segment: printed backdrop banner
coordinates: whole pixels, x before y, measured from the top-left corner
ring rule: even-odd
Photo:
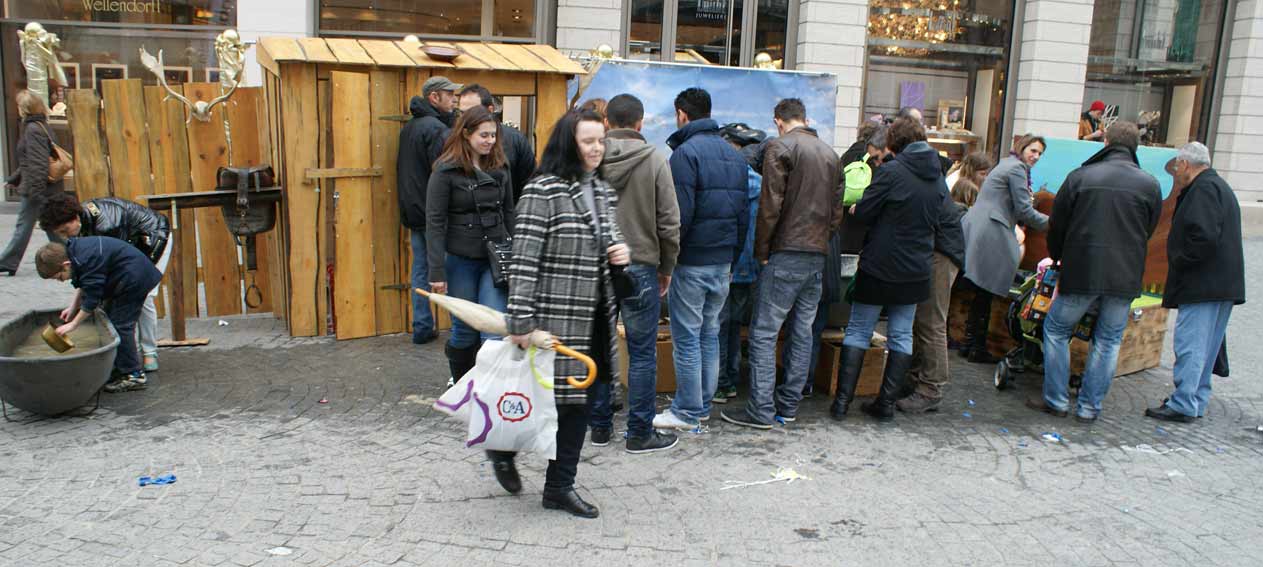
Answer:
[[[1042,189],[1056,193],[1070,172],[1077,168],[1103,148],[1103,143],[1069,139],[1047,138],[1048,147],[1044,155],[1031,172],[1033,190],[1037,192]],[[1171,148],[1140,146],[1137,153],[1141,168],[1159,181],[1163,198],[1169,196],[1172,189],[1173,179],[1164,169],[1166,163],[1178,153],[1177,149]]]
[[[676,129],[673,101],[678,93],[690,87],[699,87],[708,91],[712,98],[712,117],[721,124],[740,122],[764,131],[773,137],[777,134],[772,114],[774,106],[780,99],[795,97],[803,101],[807,111],[809,125],[817,130],[819,138],[833,146],[837,87],[835,76],[830,74],[794,72],[618,60],[605,60],[587,80],[587,85],[577,104],[596,98],[608,100],[619,94],[628,93],[640,99],[645,106],[645,115],[642,133],[650,143],[665,147],[666,140]],[[578,79],[570,81],[569,97],[572,101],[578,88]]]

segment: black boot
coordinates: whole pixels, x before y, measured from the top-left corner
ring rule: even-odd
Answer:
[[[830,413],[834,420],[841,420],[845,419],[850,404],[853,399],[858,379],[863,367],[864,358],[868,350],[847,346],[843,346],[838,374],[837,394],[830,408]]]
[[[522,488],[520,477],[515,464],[515,453],[504,451],[490,451],[489,449],[486,453],[492,464],[496,478],[499,483],[505,490],[511,494],[516,494],[520,492]]]
[[[479,345],[463,348],[457,348],[447,344],[445,347],[445,353],[448,358],[452,381],[454,382],[458,381],[475,366]]]
[[[974,363],[993,364],[999,361],[989,353],[987,346],[991,315],[993,296],[984,290],[976,289],[975,299],[971,302],[970,309],[966,325],[966,337],[965,348],[960,352],[967,360]]]
[[[545,509],[563,510],[577,517],[592,519],[599,517],[599,509],[583,500],[573,488],[564,492],[558,493],[543,492],[542,504]]]
[[[864,413],[881,421],[890,421],[894,418],[896,397],[904,380],[912,359],[911,355],[893,351],[889,351],[879,394],[875,400],[863,404],[861,408]]]

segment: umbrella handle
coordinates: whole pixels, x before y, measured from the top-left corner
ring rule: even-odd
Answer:
[[[587,370],[587,375],[585,379],[579,380],[574,377],[566,377],[567,382],[573,387],[581,389],[586,389],[594,382],[597,373],[597,369],[595,361],[586,355],[558,343],[555,343],[552,348],[557,352],[578,360],[586,366]]]

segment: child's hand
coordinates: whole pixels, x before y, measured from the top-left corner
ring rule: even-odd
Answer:
[[[55,329],[55,331],[58,335],[63,336],[67,335],[75,330],[80,325],[75,322],[71,322],[60,326]]]
[[[60,320],[70,322],[75,315],[78,309],[76,306],[72,305],[63,310],[60,314]]]

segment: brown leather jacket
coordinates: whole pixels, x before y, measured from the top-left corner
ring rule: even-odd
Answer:
[[[844,187],[839,178],[838,157],[829,146],[818,138],[815,131],[806,127],[798,127],[768,143],[764,155],[762,187],[759,203],[754,254],[759,262],[767,261],[771,253],[784,251],[828,253],[829,236],[840,226]]]

